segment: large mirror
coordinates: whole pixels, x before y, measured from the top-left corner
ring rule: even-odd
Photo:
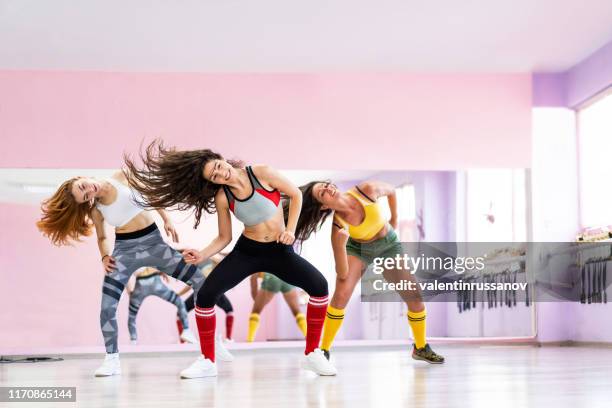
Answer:
[[[39,233],[35,225],[40,213],[40,203],[53,193],[62,181],[78,175],[104,179],[112,176],[114,169],[3,169],[0,173],[0,201],[3,230],[3,272],[0,276],[10,302],[19,313],[2,314],[3,326],[15,328],[3,334],[2,345],[12,351],[46,349],[51,343],[56,348],[98,350],[103,343],[99,325],[101,286],[104,275],[94,235],[72,246],[55,247]],[[366,180],[381,180],[394,186],[397,198],[398,218],[397,234],[402,242],[526,242],[529,218],[527,171],[520,169],[477,169],[462,171],[281,171],[297,186],[315,180],[331,180],[343,192]],[[244,281],[226,294],[232,306],[232,318],[219,308],[218,320],[223,336],[238,344],[252,341],[255,346],[267,341],[302,341],[299,314],[304,314],[307,297],[303,291],[275,281],[272,277],[263,274]],[[131,296],[124,292],[118,307],[119,344],[123,347],[178,349],[195,347],[180,343],[180,321],[177,317],[176,297],[189,300],[190,290],[181,282],[156,275],[152,270],[139,270],[127,286],[133,292],[136,285],[152,285],[156,281],[177,296],[165,296],[147,292],[135,308],[130,302]],[[428,337],[528,337],[533,335],[533,307],[524,303],[503,305],[500,299],[499,307],[485,304],[463,307],[455,301],[434,301],[428,304]],[[336,340],[384,340],[405,339],[411,335],[405,316],[407,306],[402,302],[362,302],[361,285],[357,285],[347,308],[345,322]],[[330,238],[332,223],[329,218],[318,233],[300,247],[301,254],[320,270],[329,282],[330,294],[335,290],[336,275]],[[193,228],[194,219],[191,213],[171,211],[170,215],[178,230],[181,247],[202,247],[217,234],[216,215],[207,215],[197,230]],[[195,319],[191,312],[187,320],[197,338]],[[234,220],[234,243],[242,229],[241,225]],[[390,215],[385,198],[380,203],[386,218]],[[33,327],[46,337],[32,336]],[[258,317],[257,326],[253,327],[254,312]],[[113,229],[107,225],[109,236],[113,236]],[[44,318],[37,312],[41,308],[45,310]]]

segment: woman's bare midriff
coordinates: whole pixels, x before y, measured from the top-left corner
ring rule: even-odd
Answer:
[[[138,231],[143,229],[149,226],[154,223],[153,217],[147,211],[142,211],[128,222],[128,223],[116,228],[115,231],[117,233],[128,233]]]
[[[278,210],[274,216],[268,220],[254,226],[245,226],[243,233],[244,236],[252,240],[260,242],[271,242],[276,241],[280,234],[285,230],[285,226],[282,207],[279,206]]]

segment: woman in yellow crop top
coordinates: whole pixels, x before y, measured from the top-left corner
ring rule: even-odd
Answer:
[[[329,359],[329,351],[344,318],[344,311],[357,283],[368,266],[378,257],[393,257],[402,251],[402,247],[394,230],[397,226],[397,204],[394,186],[383,182],[366,181],[343,193],[331,182],[314,181],[300,187],[303,197],[302,210],[295,233],[296,240],[304,241],[323,224],[329,216],[333,214],[333,223],[331,240],[336,266],[336,288],[327,311],[321,348]],[[444,363],[444,358],[433,351],[426,341],[425,325],[426,315],[425,306],[420,296],[413,294],[409,296],[400,293],[408,307],[408,320],[415,340],[412,353],[413,358],[435,364]],[[388,222],[383,216],[377,199],[387,196],[391,217]],[[413,279],[412,275],[403,278]]]

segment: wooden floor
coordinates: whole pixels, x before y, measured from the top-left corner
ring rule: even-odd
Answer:
[[[0,406],[21,407],[33,406],[136,407],[221,407],[225,408],[372,407],[461,407],[478,408],[501,407],[612,408],[612,348],[507,346],[470,346],[438,345],[435,349],[446,356],[447,363],[439,367],[412,360],[408,352],[395,347],[338,349],[333,355],[340,374],[335,377],[319,377],[299,369],[298,362],[300,354],[294,350],[238,350],[233,363],[219,363],[219,377],[210,379],[180,380],[177,373],[193,361],[195,353],[165,353],[122,356],[122,376],[95,379],[92,375],[101,358],[71,357],[56,363],[18,364],[0,364],[0,386],[77,386],[77,403],[48,404],[6,403]]]

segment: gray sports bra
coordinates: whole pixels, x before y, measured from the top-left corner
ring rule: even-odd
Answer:
[[[253,226],[266,221],[274,216],[277,211],[281,196],[277,189],[271,190],[265,189],[253,173],[251,166],[247,166],[246,169],[252,188],[252,192],[250,196],[243,200],[236,198],[228,186],[223,186],[224,191],[228,200],[230,209],[239,220],[247,226]]]

